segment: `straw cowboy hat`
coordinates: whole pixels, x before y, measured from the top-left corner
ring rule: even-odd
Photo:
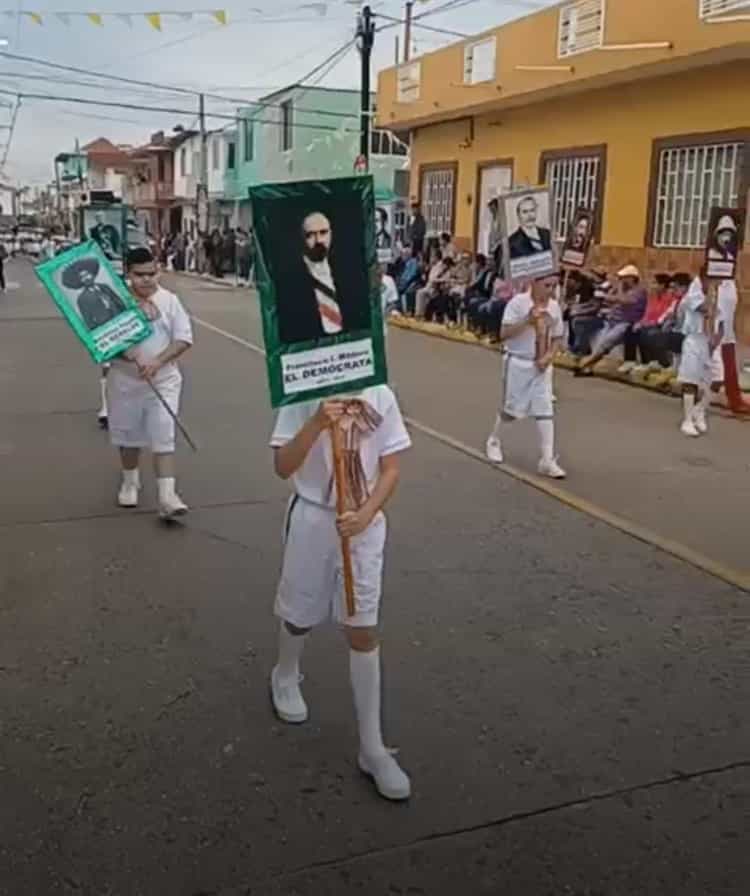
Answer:
[[[72,263],[65,268],[61,277],[62,284],[68,288],[73,289],[81,289],[84,285],[80,278],[82,272],[87,271],[95,278],[99,271],[100,265],[97,259],[93,258],[82,258]]]
[[[639,270],[635,265],[629,264],[622,268],[617,274],[617,278],[632,278],[640,280],[640,274]]]

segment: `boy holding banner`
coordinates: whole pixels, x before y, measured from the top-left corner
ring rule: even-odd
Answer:
[[[119,449],[122,468],[122,479],[117,502],[121,507],[137,507],[141,485],[139,467],[141,450],[149,447],[153,453],[158,492],[159,515],[166,520],[182,515],[189,509],[175,491],[175,422],[154,391],[159,392],[174,414],[178,413],[183,378],[175,361],[190,348],[193,342],[191,322],[178,297],[158,284],[156,261],[148,248],[136,248],[129,253],[126,263],[126,273],[139,308],[150,322],[152,334],[123,355],[113,359],[106,381],[109,431],[112,444]]]
[[[395,397],[386,384],[367,388],[354,400],[331,399],[320,404],[309,402],[281,408],[271,440],[276,474],[292,481],[295,490],[286,514],[284,559],[274,610],[281,620],[278,661],[271,674],[271,696],[277,716],[287,723],[305,723],[309,713],[300,689],[299,660],[310,629],[332,617],[342,623],[349,648],[350,676],[360,736],[359,769],[372,778],[379,793],[386,799],[401,800],[410,796],[410,781],[383,742],[381,727],[380,651],[377,631],[386,530],[383,507],[394,492],[399,478],[399,455],[412,445]],[[346,443],[345,452],[350,509],[337,514],[331,429],[341,426]],[[356,613],[346,616],[340,538],[350,540]]]
[[[399,483],[399,457],[411,444],[396,398],[387,383],[381,276],[378,266],[374,224],[374,186],[370,176],[266,185],[250,188],[257,250],[257,269],[271,401],[279,410],[271,441],[276,475],[292,482],[294,493],[286,511],[283,564],[274,607],[280,622],[278,660],[270,675],[271,698],[277,717],[290,724],[305,723],[309,713],[300,689],[300,659],[309,630],[331,618],[342,624],[349,649],[350,677],[359,731],[359,769],[372,778],[381,797],[400,801],[410,796],[410,780],[384,745],[381,727],[381,692],[378,623],[386,529],[383,508]]]

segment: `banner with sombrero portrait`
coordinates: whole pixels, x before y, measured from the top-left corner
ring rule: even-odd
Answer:
[[[745,223],[745,213],[743,209],[719,207],[712,208],[709,218],[705,251],[706,276],[713,279],[735,279]]]
[[[147,338],[151,333],[150,323],[96,242],[90,241],[73,248],[39,265],[34,270],[70,326],[96,363],[106,362]]]

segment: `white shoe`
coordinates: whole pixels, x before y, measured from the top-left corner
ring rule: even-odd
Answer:
[[[138,506],[139,492],[138,484],[123,482],[119,490],[117,499],[119,507],[128,508],[134,508]]]
[[[542,460],[539,462],[538,469],[539,474],[554,479],[565,479],[567,474],[559,465],[556,458],[553,458],[549,460]]]
[[[625,362],[616,370],[620,374],[627,374],[631,372],[636,366],[634,362]]]
[[[359,754],[358,763],[360,770],[372,779],[379,794],[386,799],[397,801],[409,799],[411,792],[411,786],[409,777],[401,768],[390,752],[386,752],[374,758],[366,757],[363,753]]]
[[[277,667],[274,667],[271,677],[271,693],[273,706],[277,716],[283,721],[292,724],[301,724],[308,720],[308,709],[301,692],[299,685],[300,677],[296,681],[288,682],[279,681],[277,673]]]
[[[708,432],[708,427],[707,420],[705,414],[697,411],[694,415],[693,420],[694,425],[699,434],[704,434]]]
[[[504,460],[500,441],[491,435],[487,440],[486,445],[486,456],[489,461],[494,464],[502,464]]]
[[[692,420],[685,420],[681,426],[681,430],[682,434],[691,437],[698,437],[700,433],[695,424]]]
[[[188,512],[189,508],[175,492],[170,496],[166,496],[161,499],[159,505],[159,516],[165,520],[170,520],[180,516],[184,515]]]

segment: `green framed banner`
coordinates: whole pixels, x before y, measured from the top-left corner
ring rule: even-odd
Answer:
[[[271,402],[274,407],[361,391],[367,387],[388,382],[380,278],[376,249],[374,188],[372,177],[355,177],[250,187],[257,264],[256,274],[260,295]]]
[[[90,241],[73,248],[39,265],[34,270],[70,326],[96,363],[102,363],[120,354],[151,335],[151,325],[97,243]]]

